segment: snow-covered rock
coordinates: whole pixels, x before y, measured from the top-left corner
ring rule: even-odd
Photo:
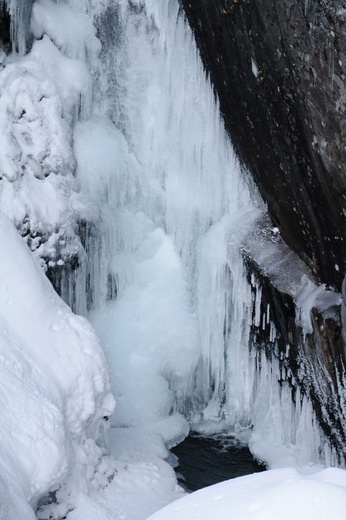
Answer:
[[[1,433],[0,454],[0,486],[10,490],[5,501],[1,501],[1,518],[33,518],[32,510],[28,504],[35,508],[38,499],[49,491],[57,490],[62,481],[74,475],[74,482],[86,488],[91,481],[103,450],[95,443],[100,442],[105,423],[104,417],[108,417],[113,411],[114,401],[110,389],[108,370],[100,343],[89,323],[83,318],[74,315],[65,303],[57,295],[24,242],[8,218],[0,213],[0,295],[0,375],[1,381],[0,404],[1,409],[0,424]]]

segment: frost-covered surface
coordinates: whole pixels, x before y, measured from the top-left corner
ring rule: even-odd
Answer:
[[[279,518],[283,520],[324,520],[329,517],[338,520],[344,519],[346,503],[346,472],[338,469],[328,469],[312,475],[303,475],[292,469],[282,469],[269,471],[223,482],[196,492],[168,506],[150,517],[150,520],[201,520],[221,520],[225,519],[240,520],[275,520]]]

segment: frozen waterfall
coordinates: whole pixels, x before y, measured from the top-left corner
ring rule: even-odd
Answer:
[[[232,236],[244,233],[258,215],[261,205],[256,191],[242,174],[222,124],[212,88],[206,78],[191,34],[176,2],[168,2],[158,7],[157,3],[111,11],[114,21],[119,20],[116,41],[107,42],[102,53],[95,105],[103,115],[78,123],[74,136],[79,178],[90,195],[101,208],[102,245],[90,238],[89,253],[94,260],[90,299],[93,310],[90,316],[107,349],[118,407],[114,415],[114,424],[134,424],[159,418],[176,409],[192,420],[226,418],[230,424],[249,423],[251,405],[254,367],[248,353],[248,338],[252,307],[251,293],[238,246],[232,244]]]
[[[50,214],[46,243],[30,243],[35,256],[48,262],[48,268],[60,270],[59,289],[63,298],[77,313],[89,317],[103,343],[112,375],[112,388],[117,403],[111,426],[144,427],[170,418],[176,441],[187,435],[185,417],[194,428],[209,432],[225,429],[238,435],[245,435],[255,454],[273,466],[331,464],[334,456],[319,428],[309,399],[296,391],[294,401],[290,385],[282,372],[276,350],[276,334],[269,309],[261,315],[261,286],[245,267],[240,246],[266,209],[248,173],[240,166],[222,122],[217,100],[204,70],[191,31],[176,0],[67,0],[63,2],[37,0],[32,7],[31,30],[34,40],[32,50],[13,65],[15,73],[26,78],[31,110],[15,108],[16,126],[13,132],[22,148],[21,169],[13,172],[13,179],[27,171],[34,189],[47,176],[47,198],[55,201],[41,212],[22,195],[14,211],[11,202],[19,193],[10,187],[1,204],[15,223],[25,217],[42,232],[45,215]],[[251,325],[271,327],[270,341],[271,358],[251,344]],[[12,10],[19,13],[13,25],[20,52],[26,46],[27,28],[19,30],[27,14],[12,0]],[[0,86],[11,90],[14,100],[20,100],[21,88],[4,68]],[[74,265],[64,268],[72,254],[79,258]],[[32,144],[24,137],[37,132]],[[0,109],[9,114],[5,98]],[[45,168],[57,174],[48,178]]]
[[[220,117],[218,103],[201,63],[193,37],[176,0],[162,1],[114,2],[94,16],[103,46],[99,57],[89,63],[89,69],[96,71],[91,112],[94,116],[78,123],[74,131],[75,152],[78,164],[77,175],[98,216],[93,222],[100,232],[86,231],[88,265],[84,266],[88,293],[85,301],[83,285],[77,284],[76,302],[88,301],[91,309],[89,316],[105,345],[113,378],[113,389],[117,403],[112,425],[136,425],[154,421],[179,411],[197,428],[210,431],[223,427],[239,434],[247,433],[255,453],[273,465],[309,464],[332,459],[320,434],[309,400],[303,396],[294,403],[289,383],[284,381],[278,360],[250,348],[250,330],[252,322],[259,327],[263,319],[271,325],[271,349],[275,352],[275,328],[271,321],[269,308],[266,316],[260,316],[261,289],[254,277],[248,279],[239,245],[265,209],[256,189],[236,158]]]

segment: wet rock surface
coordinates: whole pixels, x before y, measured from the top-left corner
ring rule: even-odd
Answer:
[[[340,291],[345,268],[346,214],[345,138],[346,92],[346,3],[340,0],[320,0],[316,1],[284,0],[277,2],[270,0],[181,0],[190,23],[195,33],[206,68],[210,73],[218,95],[226,124],[238,152],[253,174],[267,203],[272,220],[278,226],[285,241],[307,264],[318,281],[332,285]]]

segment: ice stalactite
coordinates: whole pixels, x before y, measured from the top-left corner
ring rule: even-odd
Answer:
[[[11,18],[10,34],[13,50],[17,52],[21,55],[24,55],[27,50],[31,39],[30,26],[32,7],[34,0],[1,0],[0,5],[4,10],[8,11]]]

